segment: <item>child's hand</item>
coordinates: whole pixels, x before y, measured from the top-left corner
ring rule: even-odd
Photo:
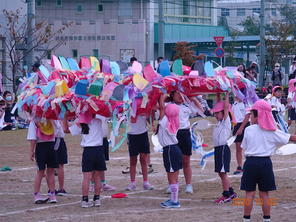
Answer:
[[[35,160],[35,153],[36,152],[32,151],[30,153],[30,160],[34,162]]]

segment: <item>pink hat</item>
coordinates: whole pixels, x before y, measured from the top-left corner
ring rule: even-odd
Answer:
[[[266,100],[261,99],[261,100],[256,101],[253,105],[249,110],[257,110],[258,114],[258,125],[263,129],[270,131],[275,131],[276,129],[275,123],[272,114],[271,110],[272,111],[271,107],[268,102],[264,101]]]
[[[165,108],[165,114],[168,120],[167,127],[168,131],[173,134],[176,134],[178,130],[180,125],[179,116],[179,107],[175,104],[168,104]]]
[[[79,117],[78,118],[78,123],[82,123],[89,124],[91,122],[92,118],[92,116],[90,112],[83,112],[85,113],[80,113]]]
[[[288,91],[290,92],[294,92],[296,89],[296,87],[293,85],[296,83],[296,79],[291,79],[289,82],[289,87]]]
[[[283,90],[283,87],[281,86],[274,86],[272,89],[272,95],[274,95],[276,89],[281,88],[279,89]]]
[[[214,113],[219,112],[224,110],[224,102],[222,101],[220,101],[216,103],[211,111]]]
[[[220,101],[216,103],[211,111],[214,113],[220,112],[224,110],[224,103],[225,105],[224,101]],[[231,116],[232,120],[232,124],[233,122],[235,125],[236,121],[234,114],[232,110],[232,106],[229,104],[229,112]]]

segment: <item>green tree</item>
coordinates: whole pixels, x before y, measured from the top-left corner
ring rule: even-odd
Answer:
[[[1,26],[1,36],[5,38],[4,45],[6,52],[7,52],[5,56],[9,61],[8,68],[12,71],[7,73],[3,73],[4,78],[8,79],[8,81],[12,82],[13,90],[15,93],[17,89],[17,81],[18,77],[23,76],[23,70],[22,65],[23,61],[30,51],[38,49],[42,49],[43,53],[39,54],[39,60],[47,56],[48,51],[52,51],[64,43],[61,41],[55,41],[55,36],[62,33],[62,32],[73,23],[66,24],[55,30],[54,31],[52,26],[46,22],[42,21],[35,24],[35,27],[33,27],[33,35],[31,44],[28,42],[27,35],[27,28],[28,26],[26,16],[21,15],[21,10],[17,9],[16,11],[3,10],[2,15],[6,21],[5,25]],[[29,49],[27,45],[32,45]]]
[[[254,17],[248,16],[246,19],[239,24],[240,25],[243,27],[243,32],[239,34],[244,35],[259,35],[260,31],[260,28],[259,23]]]
[[[191,50],[197,46],[195,45],[191,45],[187,42],[183,41],[185,42],[177,42],[174,48],[175,52],[175,54],[173,58],[174,60],[178,59],[182,59],[183,64],[187,66],[191,66],[197,56],[194,55],[195,51],[193,50]]]

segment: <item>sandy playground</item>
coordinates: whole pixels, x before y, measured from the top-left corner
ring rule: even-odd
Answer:
[[[193,181],[194,194],[185,194],[184,189],[184,180],[183,173],[180,174],[180,192],[179,196],[181,203],[181,209],[164,209],[160,207],[160,202],[166,200],[168,195],[164,193],[167,187],[166,174],[163,165],[161,153],[154,153],[152,146],[151,161],[153,165],[154,171],[150,176],[150,182],[156,189],[152,191],[143,191],[141,174],[137,174],[137,190],[133,192],[126,192],[129,196],[124,199],[112,199],[111,195],[118,192],[125,192],[124,188],[129,184],[129,175],[125,175],[120,172],[128,165],[128,154],[126,144],[117,151],[110,154],[110,160],[107,166],[108,170],[106,174],[108,183],[118,188],[115,192],[102,192],[102,206],[84,209],[80,208],[82,175],[81,170],[81,156],[82,150],[79,145],[80,138],[67,135],[65,139],[68,147],[69,164],[65,166],[65,188],[70,195],[63,197],[58,197],[58,204],[34,205],[32,194],[36,166],[29,158],[29,143],[25,140],[27,131],[22,129],[17,131],[0,132],[0,167],[7,166],[11,167],[12,171],[0,172],[0,193],[1,197],[0,212],[0,221],[6,222],[11,221],[62,221],[115,221],[154,221],[201,221],[205,222],[242,221],[243,208],[239,203],[230,203],[222,205],[217,205],[213,202],[221,193],[220,181],[213,169],[213,157],[209,158],[205,170],[201,169],[199,165],[200,156],[194,153],[192,157]],[[296,155],[289,156],[272,156],[278,191],[270,193],[274,204],[271,216],[272,221],[296,221]],[[252,213],[252,221],[262,221],[261,206],[257,200]],[[241,199],[244,194],[239,189],[241,175],[235,176],[231,175],[232,185]],[[235,157],[235,146],[231,145],[232,155],[231,171],[233,172],[236,166]],[[204,134],[206,144],[211,145],[211,130],[207,130]],[[42,187],[42,194],[47,192],[44,179]]]

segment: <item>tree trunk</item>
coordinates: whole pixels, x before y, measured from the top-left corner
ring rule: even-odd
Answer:
[[[13,93],[16,94],[17,89],[16,82],[17,68],[17,64],[13,64],[12,67],[12,79],[13,89]]]

